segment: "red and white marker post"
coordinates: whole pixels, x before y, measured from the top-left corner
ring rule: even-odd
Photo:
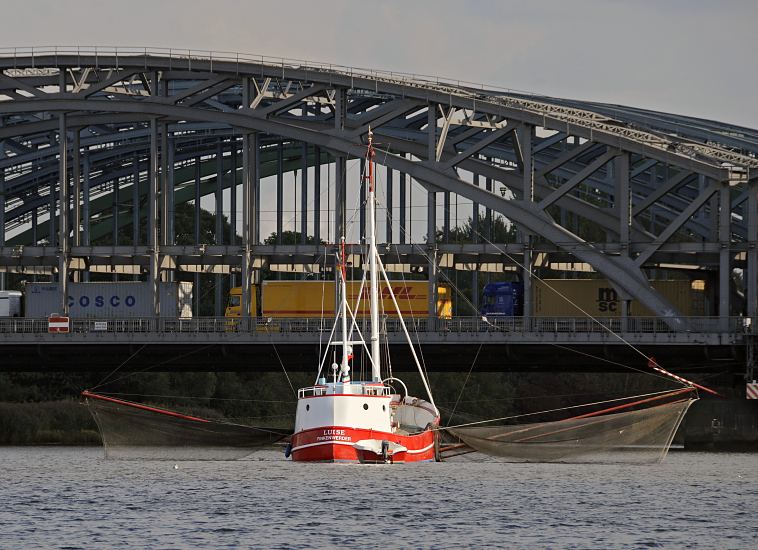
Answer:
[[[48,333],[70,333],[70,318],[67,316],[63,316],[56,314],[51,314],[48,319]]]

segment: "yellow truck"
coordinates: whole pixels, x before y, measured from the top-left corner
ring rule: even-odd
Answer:
[[[317,318],[322,316],[331,317],[335,310],[335,281],[265,281],[260,285],[253,285],[250,290],[252,315],[274,318]],[[417,317],[426,317],[428,309],[428,283],[424,281],[390,281],[391,287],[404,318]],[[437,317],[447,319],[452,318],[452,307],[451,288],[446,285],[439,285],[437,291]],[[230,289],[228,305],[225,314],[228,318],[241,317],[242,287],[234,287]],[[391,317],[397,316],[387,284],[383,283],[379,288],[382,312]],[[352,309],[356,307],[360,287],[360,281],[347,281],[348,301]],[[367,317],[369,313],[368,288],[367,283],[364,288],[356,316]]]

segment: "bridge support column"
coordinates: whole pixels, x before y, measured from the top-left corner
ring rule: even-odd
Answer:
[[[223,244],[223,143],[220,138],[217,145],[216,158],[216,180],[215,203],[215,244],[219,245]],[[217,273],[214,278],[214,315],[220,318],[223,314],[223,276]]]
[[[111,199],[112,227],[112,238],[113,246],[119,246],[119,193],[120,181],[118,177],[113,179],[113,187]],[[115,270],[112,274],[113,283],[118,281],[118,274]]]
[[[320,244],[321,227],[321,205],[320,201],[321,185],[321,152],[320,147],[316,146],[314,148],[314,232],[314,244]]]
[[[160,187],[159,174],[158,145],[158,122],[154,117],[150,122],[150,152],[148,176],[149,181],[148,198],[148,218],[147,222],[148,234],[148,242],[150,255],[148,275],[154,314],[157,318],[160,314],[160,308],[158,287],[159,269],[159,252],[158,233],[159,191]]]
[[[166,226],[167,230],[166,239],[166,244],[171,245],[175,244],[175,148],[176,144],[175,139],[171,138],[167,140],[168,144],[167,156],[168,160],[168,168],[166,180],[166,206],[165,211],[167,218]],[[173,274],[173,270],[170,272]]]
[[[758,318],[758,179],[748,180],[748,195],[746,207],[747,211],[747,239],[748,243],[747,260],[747,271],[745,279],[747,286],[747,314],[751,321],[754,332],[757,328]]]
[[[407,214],[406,210],[407,196],[406,174],[400,171],[399,176],[399,185],[398,189],[399,199],[399,237],[398,242],[404,244],[410,241],[410,239],[406,240]],[[405,154],[401,154],[400,157],[405,158]]]
[[[385,239],[388,244],[393,243],[393,206],[394,202],[393,191],[393,170],[387,166],[386,171],[386,218]]]
[[[428,265],[428,315],[429,319],[432,323],[436,320],[437,312],[437,256],[436,233],[436,193],[430,191],[427,194],[427,243]]]
[[[82,193],[81,244],[85,246],[90,246],[90,162],[89,151],[85,149],[83,156],[82,169]],[[82,278],[84,282],[89,282],[90,278],[90,273],[88,267],[83,271]]]
[[[170,196],[169,149],[168,126],[166,122],[160,123],[160,148],[159,152],[160,166],[160,238],[160,243],[162,247],[170,244]],[[170,270],[166,269],[160,269],[160,280],[164,282],[170,280]],[[165,256],[162,255],[161,265]]]
[[[280,139],[277,145],[277,162],[276,185],[276,244],[283,244],[283,213],[284,207],[283,188],[284,184],[283,180],[284,172],[284,153],[283,138]]]
[[[621,152],[614,160],[613,166],[615,181],[615,189],[619,223],[619,240],[622,251],[622,255],[629,256],[631,245],[631,200],[629,171],[630,167],[630,162],[629,153]],[[621,319],[622,323],[621,330],[625,333],[628,329],[628,325],[629,307],[631,299],[625,292],[619,294],[621,301]]]
[[[60,312],[64,315],[68,315],[68,289],[69,245],[69,225],[68,221],[69,207],[68,149],[68,142],[66,114],[59,114],[59,199],[60,209],[58,229],[59,233],[60,251],[58,271],[58,278],[60,298]],[[51,235],[55,230],[54,226],[50,224]]]
[[[243,247],[241,273],[241,285],[242,289],[241,304],[242,317],[249,318],[257,313],[251,310],[252,260],[252,243],[256,243],[257,237],[255,233],[255,224],[251,223],[257,200],[254,190],[255,186],[254,182],[258,179],[257,165],[258,145],[258,134],[251,134],[245,133],[243,137],[243,170],[242,183],[243,205],[242,215],[243,217],[242,226]]]
[[[72,232],[72,238],[73,246],[81,246],[81,241],[80,223],[81,221],[81,169],[80,146],[80,128],[75,128],[73,132],[72,163],[73,191]],[[82,270],[77,270],[72,273],[73,281],[77,282],[81,281]]]
[[[5,246],[5,172],[4,168],[0,168],[0,247]],[[6,274],[4,271],[0,273],[0,290],[6,290]],[[4,157],[2,142],[0,140],[0,158]]]
[[[229,239],[228,244],[233,245],[237,245],[237,176],[238,154],[238,141],[236,136],[230,137],[230,216],[229,218],[230,222]],[[230,267],[229,282],[229,288],[237,287],[237,275]]]
[[[730,187],[728,181],[723,181],[719,193],[719,215],[718,234],[720,247],[719,258],[719,314],[722,331],[728,329],[728,321],[730,313],[730,292],[731,270],[731,235],[730,231],[731,219],[731,208]]]
[[[308,146],[307,142],[302,142],[302,165],[301,188],[301,217],[300,240],[301,244],[306,244],[308,232]]]
[[[132,245],[135,247],[139,245],[140,239],[140,227],[141,229],[139,208],[140,198],[140,169],[139,156],[135,155],[133,159],[132,184]],[[140,274],[136,273],[133,276],[133,280],[136,282],[140,280]]]
[[[201,233],[200,229],[201,223],[201,209],[200,205],[201,199],[201,159],[199,156],[195,158],[194,191],[194,241],[196,246],[200,248]],[[194,286],[193,290],[194,306],[194,316],[200,316],[200,272],[196,271],[194,275]]]
[[[449,239],[451,218],[450,214],[451,204],[451,196],[450,192],[446,192],[442,195],[444,196],[443,217],[443,243],[449,243]]]
[[[436,258],[437,254],[436,237],[436,193],[428,190],[427,197],[427,234],[426,239],[427,243],[428,265],[428,317],[433,328],[436,320],[437,310],[437,263]],[[427,157],[427,162],[432,163],[436,161],[437,131],[437,122],[436,105],[431,103],[428,105],[427,128],[427,142],[428,146]]]
[[[522,183],[523,187],[522,192],[524,202],[532,203],[534,199],[534,168],[532,146],[535,129],[530,125],[522,125],[517,130],[522,159]],[[523,319],[524,323],[528,328],[532,314],[532,283],[533,261],[532,248],[533,238],[529,232],[522,229],[521,233],[523,248],[523,283],[524,287],[523,310]],[[491,183],[488,178],[488,190],[491,190]],[[491,218],[488,224],[491,233]],[[495,239],[494,235],[490,234],[490,240]],[[492,216],[489,209],[488,216]]]
[[[473,306],[476,311],[472,313],[477,316],[480,310],[479,305],[479,266],[477,261],[477,263],[472,271],[472,293],[471,298]],[[475,244],[480,242],[479,235],[479,204],[472,201],[471,234],[472,242]],[[474,173],[473,178],[473,184],[478,188],[480,184],[479,175]],[[459,314],[462,313],[459,308]]]
[[[237,192],[238,188],[237,179],[238,155],[238,141],[235,135],[230,140],[231,157],[230,162],[230,227],[228,244],[233,245],[237,245]],[[232,286],[236,286],[235,281],[235,275],[232,275]]]

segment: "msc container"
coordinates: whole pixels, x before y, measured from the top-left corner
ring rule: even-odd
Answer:
[[[335,309],[335,281],[264,281],[261,288],[261,315],[265,317],[310,317],[333,316]],[[403,317],[419,316],[426,317],[428,312],[428,283],[424,281],[392,281],[391,286]],[[450,287],[441,284],[438,288],[437,315],[441,318],[450,318],[452,314],[452,305]],[[381,313],[390,316],[397,316],[387,284],[383,282],[379,286]],[[353,309],[357,301],[360,288],[360,281],[348,281],[347,286],[348,302]],[[367,283],[363,290],[363,294],[356,316],[369,316],[369,291]],[[230,294],[232,299],[240,293],[233,288]],[[251,292],[251,298],[255,295],[254,288]],[[228,316],[233,316],[228,308]]]
[[[0,291],[0,317],[21,317],[21,301],[22,293],[18,291]]]
[[[622,307],[618,293],[607,279],[553,279],[533,282],[533,310],[535,316],[571,316],[576,317],[585,315],[582,311],[594,316],[605,317],[620,316]],[[705,297],[703,286],[699,281],[679,280],[667,280],[663,281],[651,281],[651,286],[676,308],[684,316],[707,316],[705,309]],[[642,306],[636,299],[630,302],[629,315],[638,316],[654,316],[653,312]]]
[[[153,316],[153,307],[150,284],[145,282],[91,282],[89,283],[69,283],[68,288],[69,294],[68,299],[69,315],[74,318],[90,318],[117,319]],[[25,287],[25,317],[30,318],[39,318],[46,317],[53,313],[61,313],[60,298],[58,291],[58,283],[28,283]],[[160,282],[159,287],[160,317],[192,317],[192,282]]]

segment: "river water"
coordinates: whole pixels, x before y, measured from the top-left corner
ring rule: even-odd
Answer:
[[[0,548],[99,548],[125,545],[156,548],[287,547],[321,548],[335,546],[423,548],[483,547],[556,548],[647,548],[651,547],[756,548],[758,503],[758,454],[670,453],[664,464],[649,466],[537,464],[511,464],[487,461],[398,465],[302,464],[284,460],[280,452],[266,451],[248,459],[230,462],[105,461],[101,448],[10,447],[0,449]]]

